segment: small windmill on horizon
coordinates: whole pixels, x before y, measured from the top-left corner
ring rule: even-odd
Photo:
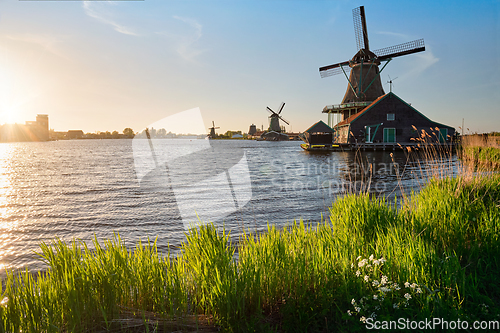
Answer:
[[[280,125],[280,120],[289,125],[291,124],[285,119],[280,115],[286,103],[282,102],[277,112],[266,106],[266,110],[272,114],[269,117],[270,121],[269,122],[269,127],[267,132],[262,135],[263,138],[267,140],[280,141],[289,140],[288,135],[284,133],[284,129]]]
[[[214,125],[210,128],[210,132],[209,137],[213,139],[214,138],[216,137],[216,133],[215,130],[221,128],[219,127],[215,127],[214,121],[212,121],[212,125]]]
[[[266,111],[267,110],[272,114],[269,116],[270,120],[269,131],[274,131],[280,133],[282,132],[282,129],[279,123],[279,119],[288,125],[290,125],[289,122],[280,115],[286,103],[282,102],[279,108],[279,111],[277,112],[268,107],[266,107]]]

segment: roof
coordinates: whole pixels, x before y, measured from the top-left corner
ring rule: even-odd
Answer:
[[[335,127],[338,127],[343,126],[349,124],[359,117],[361,115],[371,108],[387,96],[389,94],[386,94],[379,97],[374,101],[366,107],[361,111],[355,114],[335,125]]]
[[[332,133],[335,131],[321,120],[319,121],[303,132],[310,133],[316,133],[320,132],[325,133]]]
[[[369,105],[361,111],[355,114],[335,125],[335,127],[339,127],[350,124],[351,123],[356,120],[360,116],[368,111],[388,96],[393,96],[397,98],[397,99],[419,114],[430,122],[439,127],[443,127],[452,128],[451,126],[445,125],[431,120],[423,114],[407,103],[395,94],[391,92],[388,93],[383,95],[379,97]]]

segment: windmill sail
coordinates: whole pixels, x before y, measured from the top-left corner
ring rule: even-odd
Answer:
[[[321,67],[319,70],[322,78],[339,74],[343,73],[342,68],[346,74],[349,74],[350,69],[349,65],[349,61],[345,62],[339,63],[332,65]]]
[[[424,38],[400,44],[373,51],[377,56],[380,61],[383,61],[392,58],[401,56],[415,53],[425,51]]]
[[[289,123],[289,121],[288,121],[282,117],[280,116],[279,115],[279,119],[286,123],[287,125],[291,125]]]
[[[364,6],[360,6],[360,7],[353,9],[353,18],[355,34],[356,38],[357,50],[363,49],[369,50],[369,46],[367,29],[364,8]]]

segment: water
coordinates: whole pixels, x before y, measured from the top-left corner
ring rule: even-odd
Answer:
[[[419,165],[408,161],[404,153],[378,152],[366,152],[359,156],[351,152],[323,154],[311,154],[301,150],[298,142],[262,142],[242,140],[156,140],[153,149],[159,168],[151,159],[148,170],[141,168],[141,158],[151,157],[151,148],[148,141],[124,140],[82,140],[33,143],[0,143],[0,269],[28,267],[34,271],[44,268],[34,253],[42,241],[50,241],[57,237],[67,241],[78,239],[90,242],[96,235],[98,239],[111,238],[116,231],[127,245],[132,247],[139,239],[158,238],[158,247],[165,254],[169,248],[174,252],[185,238],[185,211],[204,203],[215,225],[224,225],[236,237],[242,229],[265,230],[268,223],[282,226],[299,219],[316,223],[328,216],[328,208],[338,195],[347,189],[360,186],[360,180],[370,178],[370,191],[379,194],[393,196],[403,188],[408,189],[416,187],[412,174],[420,172]],[[373,165],[371,170],[355,172],[360,159]],[[218,179],[207,183],[206,179]],[[246,188],[245,178],[250,186]],[[226,197],[220,193],[230,193]]]

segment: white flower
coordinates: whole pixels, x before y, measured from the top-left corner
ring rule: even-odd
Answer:
[[[358,314],[361,310],[361,308],[359,307],[355,307],[356,312],[358,312]]]
[[[381,280],[381,284],[384,285],[388,282],[388,277],[384,275],[385,276],[382,276]]]
[[[413,285],[412,283],[410,287],[413,289],[419,286],[415,283],[413,283]]]
[[[347,310],[347,314],[350,316],[352,316],[352,314],[350,310]]]
[[[364,276],[364,281],[367,282],[369,282],[369,276],[367,275]]]
[[[361,273],[358,269],[356,272],[356,276],[359,277]]]
[[[422,291],[420,287],[419,286],[416,290],[417,293],[422,293]]]
[[[374,257],[372,253],[369,257],[369,260],[372,261],[374,260]]]
[[[393,307],[394,309],[398,309],[399,308],[399,304],[395,303],[394,302]]]
[[[373,313],[369,316],[374,319],[377,317],[375,316],[377,316],[375,312],[371,312]]]
[[[374,294],[376,295],[373,295],[373,299],[376,300],[378,299],[378,295]]]
[[[410,294],[408,293],[407,293],[403,296],[408,300],[412,298]]]
[[[395,283],[391,286],[396,290],[400,290],[401,289],[397,283]]]
[[[363,315],[360,319],[361,322],[365,323],[366,321],[366,319]]]
[[[354,264],[352,262],[351,265],[351,269],[354,268]]]
[[[382,258],[379,259],[380,262],[383,263],[387,261],[386,259],[382,257]]]
[[[351,300],[351,304],[354,305],[356,304],[356,302],[354,298]]]
[[[377,280],[375,280],[372,282],[372,286],[376,286],[380,284],[379,283]]]
[[[406,288],[409,288],[410,287],[410,283],[409,282],[405,282],[404,284]]]
[[[358,267],[362,267],[366,264],[368,263],[367,259],[365,259],[361,260],[358,264]]]
[[[379,290],[384,293],[390,292],[391,290],[390,288],[384,287],[380,287]]]
[[[380,263],[380,261],[378,260],[374,260],[373,263],[375,265],[379,265]]]
[[[363,258],[360,256],[359,256],[355,259],[359,261],[359,259]]]

